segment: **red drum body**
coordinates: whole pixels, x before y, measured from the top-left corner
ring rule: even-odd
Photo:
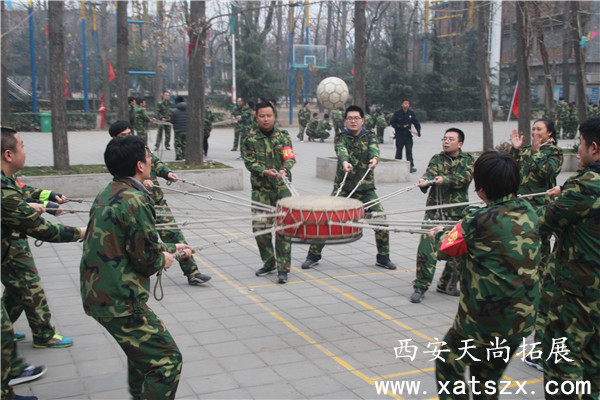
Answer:
[[[277,205],[277,211],[279,215],[276,220],[276,225],[280,228],[289,226],[278,233],[293,242],[306,243],[318,242],[339,243],[346,243],[359,239],[362,235],[362,228],[329,224],[334,223],[355,222],[360,219],[364,218],[364,209],[361,200],[327,196],[303,196],[299,197],[289,197],[280,200]]]

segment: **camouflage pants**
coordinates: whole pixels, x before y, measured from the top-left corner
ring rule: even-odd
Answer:
[[[164,129],[165,147],[167,149],[171,148],[170,147],[171,131],[171,127],[167,125],[159,125],[157,133],[157,139],[156,137],[155,147],[156,149],[160,148],[161,142],[162,144],[163,131]]]
[[[439,246],[435,239],[429,238],[427,234],[422,234],[418,248],[416,260],[417,267],[416,278],[413,282],[414,289],[422,289],[426,291],[432,283],[436,268],[437,260],[437,249]],[[458,276],[452,277],[453,272],[459,273],[460,265],[458,259],[452,258],[446,262],[444,269],[438,283],[438,287],[445,290],[452,290],[456,287],[456,283]],[[455,287],[448,287],[449,284]]]
[[[306,128],[306,124],[302,125],[302,123],[299,127],[299,132],[297,136],[300,141],[304,140],[304,132]]]
[[[184,131],[180,132],[175,132],[174,135],[174,141],[176,160],[181,160],[185,159],[186,139],[186,133],[187,132]]]
[[[291,243],[283,239],[281,235],[275,234],[275,244],[273,247],[273,238],[271,233],[260,235],[256,237],[256,241],[263,263],[263,267],[269,269],[276,269],[279,271],[289,272],[291,268]],[[268,205],[276,206],[278,200],[284,197],[290,197],[288,189],[268,192],[264,191],[252,190],[251,200]],[[253,221],[253,232],[259,231],[269,228],[273,224],[272,217]],[[261,211],[253,210],[253,214],[260,215]]]
[[[375,237],[377,252],[380,255],[386,256],[390,254],[389,245],[389,232],[386,230],[375,230]],[[355,192],[352,197],[361,201],[364,203],[377,199],[378,197],[374,189],[362,192]],[[315,244],[310,246],[309,252],[316,256],[320,256],[325,245],[326,244]],[[380,203],[368,209],[371,212],[384,212],[383,206]],[[353,188],[349,188],[348,190],[343,190],[338,197],[346,197],[351,192]],[[333,189],[332,195],[333,197],[338,189]]]
[[[4,399],[11,400],[16,396],[9,384],[10,379],[21,374],[26,366],[23,359],[17,354],[17,346],[14,335],[13,326],[7,313],[3,302],[2,301],[1,333],[1,352],[2,356],[1,367],[2,374],[1,379],[1,398]]]
[[[496,347],[489,344],[476,343],[472,341],[464,342],[470,337],[464,337],[451,327],[443,339],[445,343],[442,349],[447,349],[451,352],[440,352],[440,358],[435,360],[438,395],[440,400],[451,399],[469,399],[469,389],[467,389],[465,394],[454,393],[453,390],[460,381],[465,382],[465,387],[469,387],[465,379],[466,367],[470,368],[470,377],[481,383],[475,384],[473,399],[499,399],[498,383],[508,364],[503,357],[491,357],[487,351]],[[509,347],[509,360],[522,342],[522,338],[506,338],[508,342],[502,343],[501,347]],[[496,395],[486,394],[486,389],[490,390],[485,384],[490,381],[496,383]],[[439,382],[450,382],[446,387],[449,394],[442,390],[442,386]],[[470,350],[462,357],[465,346],[476,346]],[[480,360],[476,361],[471,358],[469,354]],[[507,356],[504,352],[501,356]]]
[[[551,251],[550,246],[550,237],[542,234],[541,241],[541,259],[538,268],[538,272],[540,279],[540,299],[538,303],[535,326],[534,337],[535,341],[540,343],[536,348],[541,351],[541,343],[543,339],[550,304],[556,291],[554,276],[555,265],[549,260]]]
[[[385,128],[376,128],[378,141],[381,144],[385,143],[384,142],[384,132]]]
[[[240,145],[240,141],[242,134],[242,127],[239,126],[239,123],[237,123],[234,128],[234,137],[232,150],[237,150],[239,146],[240,148],[241,149]]]
[[[144,144],[146,144],[147,146],[148,140],[147,130],[145,129],[138,129],[137,128],[136,133],[144,142]]]
[[[137,310],[135,314],[123,317],[111,318],[95,318],[115,339],[127,356],[129,390],[131,395],[135,399],[174,399],[181,374],[182,356],[174,340],[164,324],[151,309],[145,306]]]
[[[175,227],[174,229],[162,230],[158,230],[159,236],[164,243],[183,243],[187,244],[184,236],[182,232],[179,228]],[[157,209],[157,213],[164,214],[170,214],[168,215],[161,215],[157,216],[157,224],[172,223],[176,222],[174,217],[173,217],[166,201],[163,199],[156,204]],[[183,272],[186,277],[190,277],[199,273],[194,257],[193,256],[188,258],[179,257],[178,261]]]
[[[7,259],[3,262],[1,280],[5,287],[5,291],[2,298],[3,303],[10,319],[13,323],[18,319],[22,312],[25,312],[35,343],[45,343],[55,335],[55,329],[51,322],[51,315],[41,281],[31,253],[27,239],[21,238],[12,242]]]
[[[543,356],[542,361],[545,383],[551,380],[558,385],[549,389],[553,390],[559,388],[565,382],[575,383],[581,381],[589,381],[591,385],[591,393],[586,395],[568,395],[560,392],[553,395],[546,393],[546,399],[561,399],[572,398],[597,399],[600,394],[600,300],[574,296],[563,292],[558,289],[549,308],[548,321],[542,343]],[[566,338],[565,344],[568,358],[573,361],[561,360],[559,356],[559,363],[550,351],[557,349],[551,341]]]

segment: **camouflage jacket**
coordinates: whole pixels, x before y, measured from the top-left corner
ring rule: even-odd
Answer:
[[[301,108],[298,112],[298,117],[299,125],[301,129],[305,128],[308,123],[310,120],[311,115],[311,111],[309,109]]]
[[[148,123],[150,119],[146,112],[146,109],[138,105],[135,109],[134,113],[135,123],[135,128],[136,132],[146,132],[148,128]]]
[[[321,121],[320,119],[317,129],[317,136],[320,138],[328,138],[330,135],[329,130],[333,129],[332,128],[332,127],[328,120],[322,119]]]
[[[279,171],[283,169],[287,169],[287,178],[292,181],[291,169],[296,161],[294,155],[290,136],[286,130],[282,130],[278,128],[274,128],[274,130],[270,136],[265,135],[260,129],[255,129],[248,135],[244,139],[242,143],[242,154],[246,168],[251,172],[251,182],[252,190],[267,191],[286,189],[285,183],[281,180],[268,178],[263,175],[264,170],[275,169]]]
[[[163,101],[159,103],[158,104],[155,113],[157,119],[161,120],[164,118],[167,123],[170,119],[171,114],[171,110],[174,108],[174,104],[170,101]]]
[[[344,114],[341,110],[337,110],[332,113],[332,119],[333,125],[336,130],[343,130],[344,128]]]
[[[537,269],[540,259],[540,238],[537,226],[538,218],[533,208],[527,201],[517,198],[513,195],[508,195],[490,203],[488,206],[474,210],[467,214],[461,223],[461,230],[467,249],[465,268],[461,272],[461,291],[458,311],[453,326],[460,334],[464,332],[475,333],[475,345],[483,343],[487,344],[493,336],[513,342],[527,336],[533,331],[536,314],[535,310],[539,296],[539,281]]]
[[[212,111],[209,107],[205,107],[204,120],[204,135],[209,134],[212,130],[212,125],[215,119],[214,115]]]
[[[343,164],[344,161],[349,162],[354,168],[349,172],[344,185],[343,191],[348,193],[352,191],[365,174],[369,165],[369,160],[374,158],[379,159],[379,152],[378,141],[376,135],[363,129],[355,138],[349,131],[345,129],[337,138],[335,145],[336,154],[338,159],[336,176],[334,183],[334,191],[337,191],[344,177]],[[356,192],[363,192],[375,189],[374,176],[373,170],[367,176],[361,185]]]
[[[175,245],[160,244],[155,227],[155,209],[143,186],[132,178],[115,178],[97,196],[90,210],[90,218],[83,245],[83,251],[80,265],[81,295],[85,313],[94,317],[119,317],[133,314],[145,305],[149,297],[149,277],[163,268],[166,262],[162,251],[174,251]]]
[[[81,236],[81,229],[76,227],[69,227],[54,223],[46,220],[37,213],[32,207],[27,204],[20,186],[17,182],[15,176],[7,177],[2,172],[1,181],[1,240],[2,262],[4,262],[6,255],[11,244],[14,232],[22,233],[44,241],[53,242],[70,242],[78,240]]]
[[[565,102],[559,102],[557,106],[556,107],[556,111],[557,119],[561,122],[565,122],[569,117],[570,113],[568,104]]]
[[[442,185],[434,185],[424,188],[420,188],[423,193],[429,192],[426,203],[427,206],[465,202],[469,200],[468,189],[473,177],[473,166],[474,160],[471,154],[460,151],[459,155],[453,158],[444,152],[440,152],[432,157],[425,172],[421,178],[425,180],[432,180],[437,176],[441,176],[445,179]],[[444,218],[451,220],[461,219],[465,207],[454,207],[441,210]],[[442,219],[437,210],[431,210],[426,212],[427,219]]]
[[[146,147],[147,152],[151,157],[151,169],[150,178],[153,183],[153,189],[150,190],[150,195],[155,204],[157,204],[163,200],[164,196],[162,189],[161,189],[157,178],[160,177],[168,181],[168,174],[173,171],[167,166]]]
[[[318,131],[320,120],[315,118],[312,118],[309,122],[306,128],[306,134],[311,137],[317,137],[318,135]]]
[[[542,192],[556,186],[556,177],[560,173],[563,161],[562,150],[553,143],[549,142],[542,145],[538,152],[533,152],[530,146],[520,149],[511,148],[511,154],[517,160],[519,167],[521,179],[518,194],[526,194]],[[541,206],[549,201],[548,196],[538,196],[527,198],[533,206]]]
[[[129,121],[131,126],[135,128],[135,111],[136,107],[131,105],[129,105],[128,111],[129,117]]]
[[[384,115],[382,114],[381,114],[377,116],[376,121],[376,128],[381,129],[386,128],[388,125],[388,123]]]
[[[553,202],[540,209],[540,217],[539,224],[541,233],[548,233],[555,232],[558,236],[558,241],[550,261],[556,264],[555,280],[558,287],[562,290],[571,294],[589,299],[600,300],[600,161],[597,161],[589,167],[578,172],[567,180],[562,189],[561,195]]]
[[[238,104],[233,104],[231,110],[231,114],[234,120],[242,115],[244,107],[240,108],[236,105]]]
[[[373,116],[369,114],[367,114],[365,115],[364,124],[364,129],[369,132],[373,131],[375,126],[376,121],[374,117],[373,119]]]
[[[239,127],[247,133],[255,128],[254,124],[255,120],[254,115],[254,111],[252,108],[246,107],[243,111],[241,115],[238,123]]]

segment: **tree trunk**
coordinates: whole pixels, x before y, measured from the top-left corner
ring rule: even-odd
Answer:
[[[587,104],[586,89],[585,66],[585,50],[579,45],[579,41],[583,34],[582,23],[579,8],[579,1],[571,1],[570,5],[572,13],[573,28],[572,32],[574,53],[576,74],[576,101],[578,112],[579,121],[582,122],[587,119]]]
[[[563,76],[562,80],[563,88],[563,95],[564,99],[568,102],[570,101],[570,80],[569,57],[569,49],[571,40],[570,39],[571,35],[570,31],[571,27],[571,18],[569,10],[569,2],[565,1],[564,17],[564,21],[563,28],[564,26],[563,41]]]
[[[330,1],[328,1],[327,4],[327,20],[326,31],[325,44],[327,48],[329,58],[332,54],[330,47],[331,42],[332,26],[333,20],[332,22],[333,14],[333,7]]]
[[[530,37],[529,32],[528,1],[516,1],[516,29],[517,53],[518,91],[518,111],[519,115],[518,122],[518,130],[524,137],[524,144],[528,146],[531,142],[530,122],[531,100],[530,96],[531,94],[530,71],[529,61],[530,59]]]
[[[48,3],[49,9],[48,13],[50,69],[50,95],[52,118],[52,133],[54,165],[54,169],[59,170],[68,170],[70,164],[69,160],[68,141],[66,126],[66,105],[64,81],[64,74],[65,68],[63,22],[63,1],[52,1]]]
[[[108,13],[107,6],[108,2],[101,2],[101,8],[99,18],[99,30],[100,62],[101,64],[100,69],[102,72],[102,80],[101,89],[104,94],[104,102],[107,112],[112,112],[112,102],[109,78],[109,69],[108,65],[109,57],[108,58],[109,50],[109,42],[107,38],[108,33],[107,24],[107,17]]]
[[[159,102],[162,101],[162,95],[164,91],[163,84],[164,60],[164,50],[163,39],[166,35],[164,9],[164,0],[157,0],[157,25],[156,29],[159,33],[160,38],[156,41],[158,45],[157,47],[156,62],[156,73],[154,83],[155,83],[154,92],[155,106],[158,106]]]
[[[483,124],[483,151],[485,151],[493,149],[493,122],[492,99],[490,80],[489,55],[489,35],[490,13],[491,12],[490,1],[481,1],[478,10],[478,67],[480,79],[482,120]]]
[[[366,113],[366,51],[367,47],[366,38],[366,27],[365,4],[363,1],[358,1],[354,3],[355,9],[354,17],[355,37],[354,62],[353,96],[353,104],[360,106]]]
[[[117,86],[116,92],[117,104],[117,118],[120,120],[129,121],[128,104],[128,54],[128,32],[127,11],[128,1],[117,1],[117,64],[115,73]]]
[[[537,20],[535,25],[537,42],[540,50],[540,54],[543,64],[545,79],[545,105],[551,120],[555,120],[555,112],[553,98],[553,90],[552,73],[549,59],[549,55],[545,44],[543,31],[544,29],[540,7],[540,2],[536,1],[534,4]]]
[[[204,58],[205,54],[206,33],[205,14],[205,1],[192,1],[190,5],[190,13],[189,34],[190,39],[189,72],[189,86],[188,107],[187,112],[188,122],[186,134],[186,145],[185,154],[186,164],[201,164],[203,160],[204,102],[205,80],[205,62]]]
[[[6,34],[8,19],[5,1],[1,1],[1,42],[0,46],[1,56],[1,80],[0,84],[1,90],[1,100],[0,105],[1,113],[0,117],[1,121],[1,125],[8,125],[8,116],[10,111],[10,107],[8,87],[7,74],[8,74],[6,60],[6,54],[8,50],[8,38]]]

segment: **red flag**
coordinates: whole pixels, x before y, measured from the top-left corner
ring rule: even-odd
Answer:
[[[109,82],[110,82],[115,79],[116,75],[115,74],[111,63],[109,59],[108,61],[109,71]]]
[[[459,222],[447,235],[441,245],[440,250],[441,251],[451,256],[459,256],[468,253],[467,245],[464,238],[462,234],[461,222]]]
[[[512,104],[512,111],[516,118],[518,119],[519,115],[518,114],[518,82],[515,89],[515,91]]]
[[[64,84],[65,94],[65,98],[69,98],[68,82],[66,74],[66,72],[64,72]]]

